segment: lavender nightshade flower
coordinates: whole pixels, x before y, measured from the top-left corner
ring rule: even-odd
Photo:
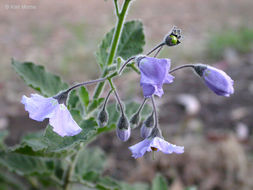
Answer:
[[[136,61],[140,70],[141,74],[140,84],[143,90],[144,97],[150,97],[154,94],[160,97],[164,94],[162,87],[164,83],[172,83],[174,78],[172,75],[168,74],[169,73],[170,65],[170,59],[161,59],[149,57],[141,56],[140,56],[136,58]]]
[[[170,154],[175,153],[180,154],[184,152],[184,147],[175,145],[170,143],[159,137],[150,137],[128,148],[130,149],[132,153],[132,157],[136,158],[134,159],[141,157],[148,151],[148,152],[153,151],[160,151],[166,154]]]
[[[197,64],[193,66],[197,74],[203,78],[205,83],[212,91],[218,95],[229,97],[230,95],[234,93],[234,90],[233,85],[234,81],[223,71],[213,67],[201,64]]]
[[[47,118],[49,118],[49,122],[52,127],[53,127],[53,131],[63,137],[66,136],[73,136],[81,132],[81,130],[82,130],[74,120],[71,115],[67,108],[64,104],[65,94],[63,93],[57,96],[53,97],[46,98],[40,95],[36,94],[31,94],[31,98],[24,96],[22,98],[21,103],[25,105],[25,110],[29,112],[29,117],[34,120],[38,121],[42,121]]]

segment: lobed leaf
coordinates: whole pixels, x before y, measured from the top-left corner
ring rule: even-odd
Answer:
[[[50,73],[45,70],[43,66],[39,65],[35,65],[34,63],[30,62],[22,62],[24,63],[12,59],[12,65],[15,70],[20,77],[24,80],[26,84],[39,92],[43,95],[47,97],[49,97],[55,95],[62,90],[67,89],[68,85],[62,81],[60,77]]]
[[[4,151],[0,152],[0,164],[6,167],[12,172],[14,172],[20,175],[34,175],[43,174],[47,175],[51,173],[53,170],[52,164],[53,165],[54,165],[53,161],[49,159],[38,157],[34,157],[32,156],[15,153],[9,152],[2,152]]]
[[[127,59],[132,56],[142,53],[144,44],[145,44],[145,39],[143,29],[143,24],[139,21],[129,21],[124,24],[124,26],[118,46],[117,52],[115,57],[121,56],[123,59]],[[106,62],[108,57],[109,51],[113,37],[114,32],[114,28],[109,32],[107,33],[102,41],[96,54],[97,61],[101,69],[104,69]]]

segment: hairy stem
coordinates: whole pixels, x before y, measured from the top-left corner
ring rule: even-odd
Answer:
[[[144,98],[143,102],[142,103],[136,113],[138,113],[139,114],[144,106],[146,102],[148,99],[149,98]]]
[[[121,10],[117,18],[117,23],[115,28],[113,37],[109,54],[106,64],[106,66],[102,74],[102,77],[104,77],[108,74],[107,67],[111,65],[112,64],[115,57],[120,39],[123,28],[124,22],[128,8],[130,4],[131,0],[125,0]],[[93,96],[93,99],[97,99],[100,95],[104,86],[104,81],[100,83],[99,83],[97,87]]]
[[[116,90],[117,89],[114,89],[114,93],[117,101],[120,107],[121,113],[123,115],[124,115],[124,111],[123,106],[120,99],[118,94]]]
[[[163,46],[160,46],[160,47],[155,54],[154,57],[158,57],[157,56],[160,52],[162,50]]]
[[[104,104],[102,109],[104,110],[108,101],[109,98],[113,90],[112,88],[107,95],[105,99]]]
[[[179,66],[169,71],[169,73],[171,73],[184,68],[189,68],[189,67],[193,68],[195,66],[192,64],[187,64],[185,65]]]
[[[119,70],[118,74],[120,75],[123,70],[128,63],[134,59],[136,58],[134,57],[132,57],[127,60],[125,62],[121,67]]]
[[[87,85],[96,83],[104,81],[108,78],[106,76],[105,78],[95,79],[97,80],[88,81],[81,83],[79,83],[73,86],[66,90],[66,94],[67,93],[74,89],[78,87]]]
[[[159,48],[165,45],[165,43],[163,42],[159,44],[145,55],[149,56],[147,55],[149,55]]]

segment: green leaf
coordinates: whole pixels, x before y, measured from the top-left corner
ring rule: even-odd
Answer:
[[[79,96],[81,100],[81,101],[85,107],[87,107],[89,103],[89,94],[87,90],[83,85],[79,90]]]
[[[5,139],[8,135],[8,131],[6,130],[0,130],[0,150],[5,148],[4,139],[5,141]]]
[[[85,146],[78,155],[77,161],[75,169],[75,176],[79,179],[81,179],[89,181],[93,181],[97,179],[102,171],[103,171],[106,158],[104,153],[101,149],[97,148],[93,148],[87,149]]]
[[[0,189],[14,189],[23,190],[28,189],[23,185],[25,184],[22,184],[18,178],[14,177],[14,175],[9,173],[10,172],[7,172],[1,168],[0,171]]]
[[[79,102],[79,98],[76,94],[76,90],[74,90],[70,92],[68,97],[67,106],[68,104],[68,109],[73,109],[77,108]]]
[[[83,120],[80,110],[76,109],[71,109],[70,112],[74,120],[78,123],[79,123]]]
[[[142,53],[144,44],[145,44],[145,40],[142,23],[139,21],[129,21],[124,24],[124,26],[121,37],[120,42],[119,41],[117,52],[115,57],[121,56],[123,59],[127,59],[132,56]],[[106,34],[102,42],[99,47],[98,51],[96,53],[97,62],[98,62],[102,70],[103,68],[106,63],[114,32],[114,28],[111,31]]]
[[[97,108],[104,102],[104,98],[100,98],[98,99],[94,99],[90,104],[87,111],[89,113],[93,111]]]
[[[28,155],[33,156],[56,157],[63,157],[72,152],[75,151],[74,147],[82,142],[87,143],[89,142],[91,138],[93,138],[97,131],[97,124],[93,117],[87,120],[83,120],[80,124],[80,128],[81,126],[82,130],[78,135],[66,137],[62,137],[55,133],[50,125],[47,128],[44,135],[38,133],[33,135],[27,136],[22,140],[21,144],[13,148],[10,150],[16,153]]]
[[[90,118],[90,119],[82,121],[80,125],[80,126],[82,129],[82,130],[78,135],[66,137],[62,137],[57,134],[53,131],[51,126],[48,126],[44,135],[45,141],[48,147],[47,151],[53,152],[66,151],[70,149],[81,142],[85,142],[83,143],[89,142],[90,138],[91,137],[96,133],[97,129],[97,124],[94,118]]]
[[[149,190],[149,189],[148,185],[143,183],[139,183],[131,184],[132,185],[123,182],[123,183],[120,184],[120,188],[121,186],[120,190]],[[162,188],[161,190],[163,190]]]
[[[102,190],[120,190],[120,187],[119,182],[107,176],[106,177],[100,178],[96,186],[97,189]]]
[[[38,157],[36,157],[9,152],[2,152],[4,151],[0,152],[0,164],[6,167],[12,172],[14,172],[20,175],[35,175],[42,174],[46,175],[50,174],[53,170],[52,164],[53,165],[54,164],[52,160],[47,159]]]
[[[152,183],[152,190],[168,190],[168,184],[166,180],[161,174],[157,174],[154,179]]]
[[[45,70],[43,66],[33,64],[32,62],[26,62],[22,63],[12,59],[12,65],[15,70],[17,73],[25,82],[28,85],[39,92],[43,95],[49,97],[55,95],[62,90],[66,89],[68,86],[66,83],[62,82],[61,78],[46,71]]]

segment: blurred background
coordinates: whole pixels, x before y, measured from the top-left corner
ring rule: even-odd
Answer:
[[[181,155],[170,155],[156,154],[156,159],[152,160],[149,154],[137,160],[132,158],[128,146],[136,143],[140,140],[139,129],[135,129],[131,138],[127,143],[120,143],[113,132],[99,137],[91,146],[101,146],[107,154],[108,160],[105,174],[132,183],[137,181],[150,182],[154,177],[156,172],[162,173],[169,182],[171,190],[181,190],[185,187],[191,185],[203,190],[236,189],[248,190],[253,189],[253,142],[252,138],[253,118],[253,21],[253,0],[183,0],[179,1],[163,0],[134,0],[130,9],[127,20],[138,19],[143,21],[146,39],[145,53],[162,40],[165,34],[175,25],[182,29],[184,39],[181,45],[171,48],[164,48],[159,56],[172,59],[172,67],[189,63],[201,63],[213,65],[227,72],[235,82],[235,94],[229,98],[217,96],[208,89],[191,70],[181,70],[174,74],[176,78],[174,83],[164,86],[165,94],[162,99],[156,98],[159,108],[160,123],[165,137],[169,142],[185,146],[185,153]],[[94,54],[105,33],[114,26],[115,19],[112,0],[78,0],[74,1],[40,0],[1,0],[0,7],[0,130],[7,129],[11,132],[6,142],[10,145],[18,143],[21,136],[28,132],[39,130],[38,123],[29,119],[20,101],[23,94],[29,95],[32,91],[15,73],[11,66],[11,56],[21,61],[31,61],[45,66],[49,71],[62,76],[64,80],[70,84],[100,77],[99,69],[96,63]],[[133,72],[129,72],[115,82],[118,87],[122,100],[134,99],[141,102],[142,94],[139,84],[139,76]],[[18,5],[28,5],[21,9]]]

